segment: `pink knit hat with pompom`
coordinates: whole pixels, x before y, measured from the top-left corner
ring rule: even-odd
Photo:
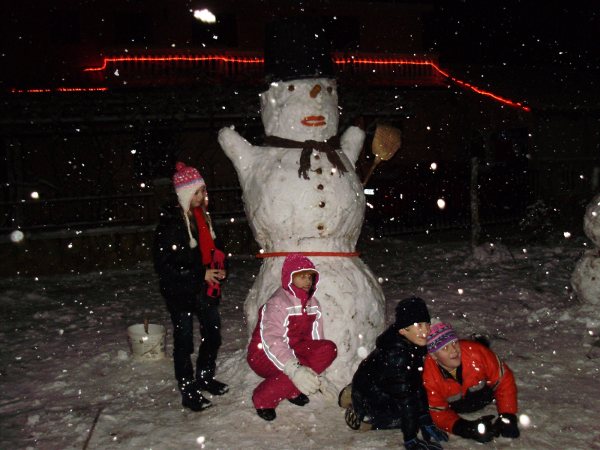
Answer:
[[[195,248],[197,246],[197,242],[194,238],[191,232],[189,218],[187,214],[190,208],[191,199],[198,188],[206,185],[198,170],[192,167],[186,165],[182,162],[176,162],[176,172],[173,176],[173,183],[178,199],[179,203],[183,210],[188,232],[190,239],[189,244],[191,248]]]

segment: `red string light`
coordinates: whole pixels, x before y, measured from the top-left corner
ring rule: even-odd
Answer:
[[[485,96],[512,107],[519,108],[527,112],[531,111],[530,107],[524,105],[520,102],[513,101],[477,87],[469,83],[459,79],[444,71],[430,60],[394,59],[356,58],[351,57],[347,58],[335,58],[334,62],[338,65],[399,65],[428,66],[443,77],[463,88],[468,89],[480,95]],[[150,63],[173,62],[198,62],[215,61],[240,64],[264,64],[264,57],[240,57],[220,55],[202,55],[198,56],[190,55],[172,55],[170,56],[131,56],[105,57],[101,66],[84,68],[84,72],[97,72],[106,70],[110,63],[129,62],[137,63],[144,62]],[[60,92],[82,92],[105,91],[109,89],[105,87],[98,88],[57,88],[53,90]],[[30,93],[51,92],[51,89],[33,89],[19,90],[13,89],[12,93]]]
[[[102,91],[106,91],[109,89],[106,87],[86,88],[72,88],[60,87],[56,89],[56,91],[61,92],[85,92]]]
[[[13,88],[12,90],[11,88],[11,93],[45,93],[52,92],[52,89],[17,89]]]
[[[436,64],[429,60],[392,59],[357,58],[352,57],[348,58],[335,58],[334,61],[336,65],[345,65],[349,64],[356,65],[400,65],[429,66],[442,76],[463,88],[468,89],[480,95],[485,96],[512,107],[519,108],[527,112],[531,111],[530,107],[524,105],[520,102],[513,101],[477,87],[469,83],[459,79],[440,69]],[[186,56],[180,55],[172,56],[131,56],[109,57],[103,58],[103,65],[96,67],[89,67],[83,70],[89,72],[104,71],[110,63],[127,62],[147,62],[151,63],[166,62],[193,62],[216,61],[229,63],[250,64],[260,64],[264,63],[264,58],[258,57],[236,57],[220,55]]]
[[[162,57],[140,56],[134,56],[114,57],[104,58],[102,66],[98,67],[90,67],[83,70],[87,72],[100,71],[104,71],[109,63],[122,62],[192,62],[215,61],[249,64],[262,64],[264,59],[258,57],[254,58],[232,57],[216,55],[208,55],[206,56],[166,56]]]
[[[39,93],[62,92],[89,92],[100,91],[98,92],[108,91],[108,87],[92,87],[88,88],[72,87],[60,87],[56,88],[22,89],[17,89],[15,88],[11,89],[10,93]]]
[[[462,87],[471,90],[480,95],[486,96],[504,104],[530,112],[531,108],[522,104],[521,102],[515,102],[479,88],[469,83],[456,78],[441,69],[433,62],[426,60],[420,60],[388,59],[359,59],[348,58],[344,59],[336,59],[335,64],[355,64],[378,65],[426,65],[431,67],[442,76]]]

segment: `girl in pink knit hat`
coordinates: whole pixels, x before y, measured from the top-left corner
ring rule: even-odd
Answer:
[[[165,299],[173,325],[173,353],[175,374],[182,396],[182,405],[194,411],[199,411],[211,406],[211,402],[203,396],[201,391],[206,391],[214,395],[222,395],[228,391],[228,386],[214,379],[218,349],[221,344],[221,323],[219,309],[221,282],[226,277],[225,255],[218,247],[212,224],[206,210],[207,200],[206,184],[197,169],[178,162],[173,181],[178,203],[170,205],[161,211],[159,223],[156,229],[153,253],[155,269],[158,275],[161,293]],[[193,332],[195,315],[199,319],[202,338],[196,362],[195,374],[190,355],[194,352]]]

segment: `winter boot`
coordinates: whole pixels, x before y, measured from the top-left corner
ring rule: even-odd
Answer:
[[[351,429],[355,430],[364,431],[368,431],[373,429],[373,425],[370,422],[364,421],[354,410],[351,405],[350,407],[346,409],[345,416],[345,420],[347,424]]]
[[[341,408],[346,409],[352,406],[352,397],[351,399],[352,391],[352,386],[353,385],[349,384],[343,388],[340,392],[338,398],[338,404]]]
[[[276,413],[275,409],[269,408],[265,408],[267,409],[256,409],[258,416],[267,421],[271,421],[275,419],[276,417]]]
[[[224,394],[229,391],[229,386],[226,384],[218,381],[213,378],[206,380],[202,379],[197,380],[197,384],[200,389],[209,392],[210,394],[219,396]]]
[[[180,389],[182,397],[182,406],[196,412],[209,408],[212,404],[209,400],[205,398],[194,384],[190,382],[185,382],[180,384]]]
[[[346,408],[345,415],[345,420],[347,424],[350,428],[354,430],[358,430],[362,421],[362,420],[356,413],[352,407],[351,405],[350,407]]]
[[[309,398],[304,394],[302,392],[299,396],[287,400],[290,402],[298,406],[303,406],[309,403],[310,402]]]

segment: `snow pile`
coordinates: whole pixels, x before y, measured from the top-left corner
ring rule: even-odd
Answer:
[[[582,301],[595,305],[600,305],[600,195],[597,195],[588,206],[584,218],[584,232],[597,248],[586,251],[577,264],[571,278],[571,283],[577,295]]]
[[[512,260],[514,257],[506,245],[499,243],[487,242],[474,248],[473,258],[476,262],[490,264],[503,262]]]
[[[267,423],[256,415],[251,402],[251,392],[259,381],[244,362],[247,339],[243,302],[261,266],[255,259],[235,259],[222,303],[223,345],[218,361],[217,377],[232,386],[226,396],[211,398],[215,406],[198,414],[182,409],[173,374],[170,320],[161,300],[150,263],[133,270],[83,275],[0,280],[1,338],[0,369],[0,447],[8,449],[81,449],[87,443],[87,449],[265,449],[352,449],[399,448],[402,439],[399,430],[354,432],[344,424],[343,411],[315,396],[305,408],[282,402],[276,421]],[[499,265],[468,264],[472,254],[468,242],[434,243],[410,236],[403,240],[371,241],[362,256],[381,279],[386,296],[387,322],[391,321],[396,301],[416,293],[426,300],[434,317],[451,323],[460,335],[483,334],[490,338],[492,347],[515,371],[519,393],[522,434],[517,441],[500,438],[486,446],[452,436],[445,449],[600,449],[598,392],[600,368],[592,350],[598,348],[588,330],[598,333],[599,323],[588,305],[569,301],[569,278],[582,244],[570,238],[562,246],[510,248],[514,258]],[[153,323],[167,325],[167,359],[143,362],[132,358],[127,338],[127,326],[142,322],[145,316]]]

